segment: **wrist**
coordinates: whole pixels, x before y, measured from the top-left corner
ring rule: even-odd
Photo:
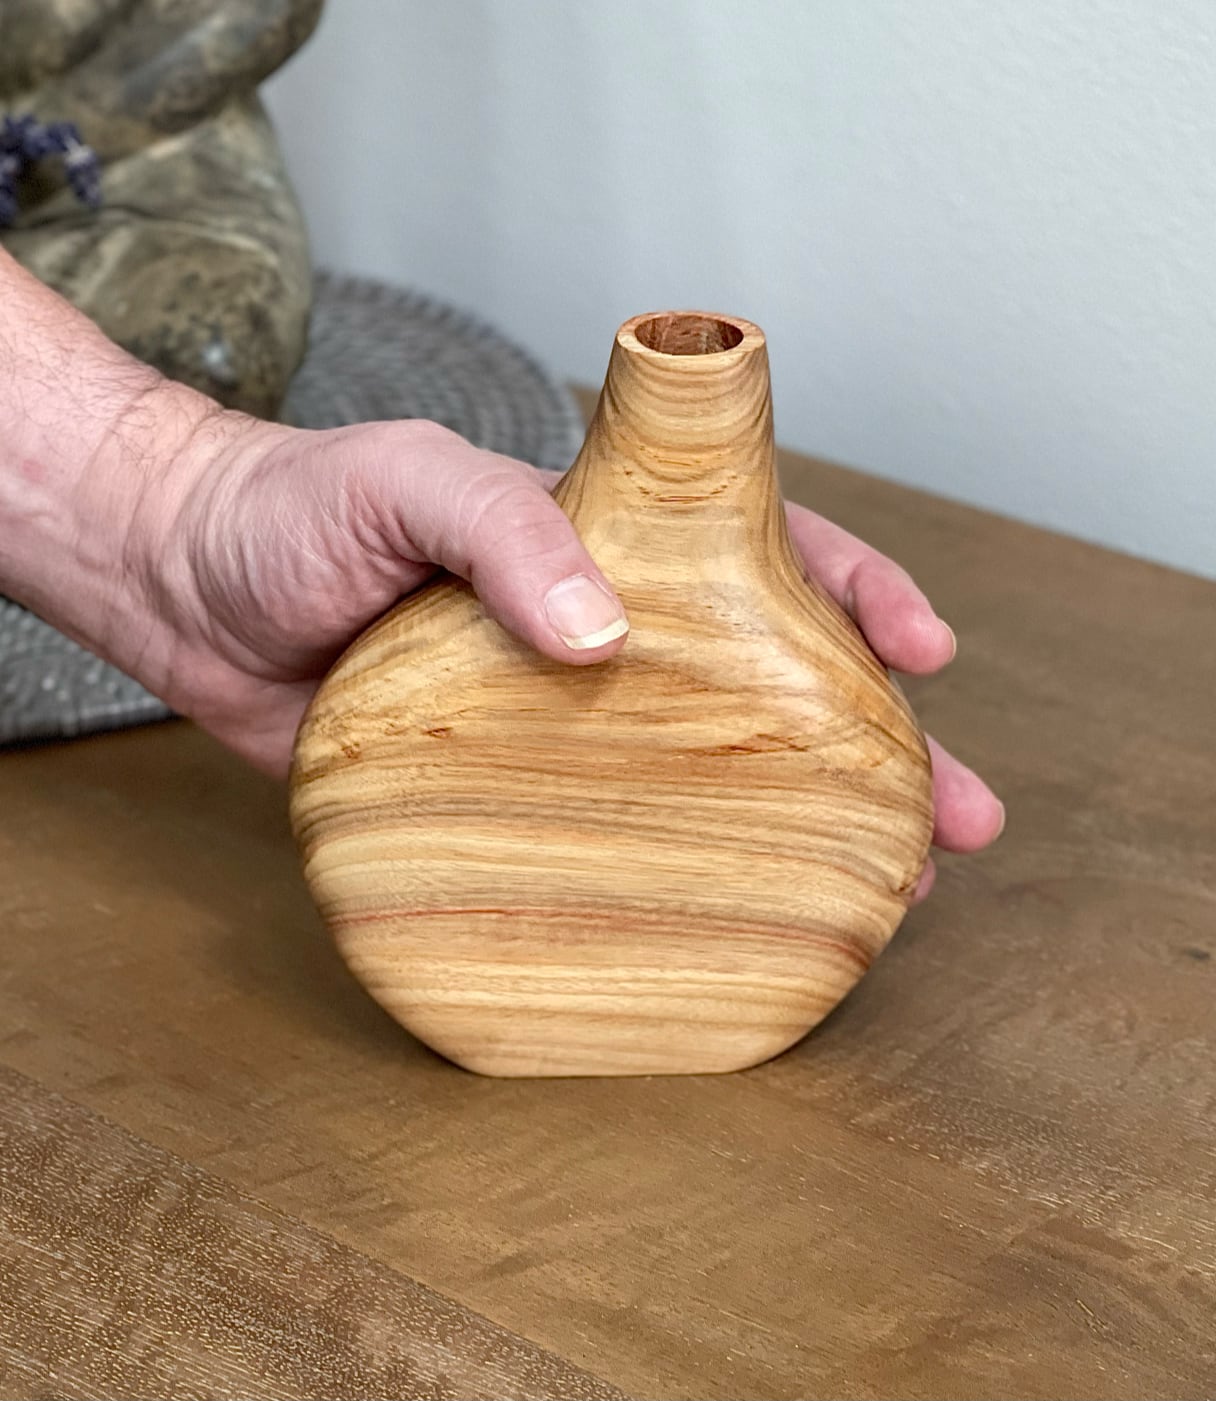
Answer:
[[[18,429],[0,446],[0,589],[88,648],[162,694],[169,663],[161,611],[175,565],[170,547],[175,490],[182,490],[182,450],[207,416],[220,411],[209,401],[123,355],[83,385],[62,384],[63,393],[24,393],[18,413],[5,416]]]

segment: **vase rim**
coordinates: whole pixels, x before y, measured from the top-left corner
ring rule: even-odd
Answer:
[[[616,341],[624,351],[673,364],[681,362],[703,364],[707,360],[720,361],[754,352],[765,346],[765,335],[758,325],[739,316],[700,310],[664,310],[641,313],[627,320],[618,331]]]

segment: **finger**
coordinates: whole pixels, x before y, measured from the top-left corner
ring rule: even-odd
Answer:
[[[911,897],[910,904],[914,906],[926,899],[931,892],[936,880],[936,866],[931,856],[926,862],[920,877]]]
[[[932,766],[935,809],[934,844],[945,850],[962,853],[978,851],[992,842],[1004,831],[1005,808],[980,777],[947,752],[931,737],[928,742]]]
[[[530,466],[475,447],[437,425],[385,425],[386,430],[407,428],[376,479],[382,498],[375,510],[394,530],[393,545],[405,559],[425,558],[470,581],[491,616],[515,634],[556,660],[579,664],[599,661],[619,651],[629,627],[624,608],[612,587],[583,546],[570,520],[549,495],[543,478]]]
[[[793,541],[808,571],[855,620],[878,657],[888,666],[908,673],[927,674],[939,670],[953,658],[957,643],[950,627],[937,617],[927,598],[901,567],[835,524],[798,505],[787,503],[787,517]]]

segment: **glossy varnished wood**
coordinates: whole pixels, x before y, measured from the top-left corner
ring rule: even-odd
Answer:
[[[488,619],[468,585],[448,579],[407,600],[350,649],[322,686],[301,729],[292,781],[292,813],[308,883],[352,971],[396,1018],[435,1049],[471,1069],[502,1075],[698,1073],[739,1069],[779,1053],[820,1021],[865,973],[901,921],[927,854],[933,819],[928,753],[906,702],[841,609],[807,581],[788,538],[774,464],[768,362],[762,333],[739,319],[676,312],[631,320],[620,330],[585,446],[556,495],[625,605],[632,626],[624,651],[599,665],[576,669],[543,658]]]
[[[183,725],[0,756],[0,1058],[7,1155],[23,1164],[19,1193],[0,1188],[21,1287],[0,1260],[0,1396],[419,1394],[392,1369],[410,1338],[416,1375],[459,1395],[526,1395],[539,1373],[477,1370],[489,1333],[450,1330],[451,1311],[506,1332],[502,1354],[548,1353],[554,1393],[597,1377],[635,1397],[1201,1397],[1216,1395],[1216,1200],[1211,1128],[1216,1097],[1216,586],[834,469],[786,457],[785,487],[901,559],[924,583],[961,640],[953,667],[908,689],[927,725],[988,774],[1009,806],[1009,829],[989,854],[943,862],[938,886],[839,1010],[787,1055],[739,1075],[645,1080],[492,1080],[468,1075],[415,1044],[350,978],[310,906],[284,815],[284,794]],[[231,1280],[225,1331],[206,1330],[174,1277]],[[133,1317],[142,1347],[122,1350]],[[318,1274],[297,1280],[301,1251]]]

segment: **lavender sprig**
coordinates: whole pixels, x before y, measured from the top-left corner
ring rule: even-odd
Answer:
[[[26,168],[53,155],[61,156],[67,181],[77,199],[91,209],[101,205],[101,163],[96,153],[84,142],[76,125],[67,121],[43,123],[30,113],[6,114],[0,126],[0,227],[9,226],[15,219],[19,210],[18,183]]]

